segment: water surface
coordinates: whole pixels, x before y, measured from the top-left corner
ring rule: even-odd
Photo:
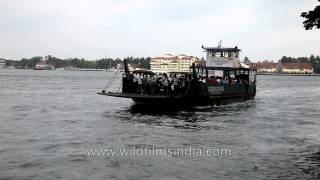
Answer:
[[[258,87],[256,100],[216,107],[197,107],[193,109],[171,109],[160,108],[150,111],[153,106],[145,107],[136,106],[131,100],[97,95],[96,93],[106,86],[114,72],[46,71],[21,70],[0,70],[0,179],[54,179],[58,178],[69,179],[320,179],[320,77],[272,76],[258,76]],[[213,147],[231,149],[233,155],[226,157],[214,157],[153,156],[135,157],[89,157],[85,149],[100,147],[129,148],[152,147],[168,149],[173,148],[186,148],[190,146],[201,149],[205,149]],[[120,87],[120,79],[111,81],[110,88],[116,90]]]

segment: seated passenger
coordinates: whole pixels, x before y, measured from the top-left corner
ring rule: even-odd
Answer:
[[[236,83],[234,79],[232,77],[230,80],[230,84],[235,85]]]
[[[204,85],[206,82],[206,78],[204,77],[202,77],[201,81]]]
[[[223,77],[222,82],[223,85],[227,85],[228,83],[228,81],[226,77]]]
[[[208,82],[209,84],[213,85],[217,85],[217,81],[215,77],[214,76],[210,76],[210,78]]]
[[[200,75],[198,75],[198,81],[201,82],[202,80],[202,76]]]
[[[221,79],[217,78],[219,79],[215,79],[217,80],[217,84],[220,85],[221,85]]]

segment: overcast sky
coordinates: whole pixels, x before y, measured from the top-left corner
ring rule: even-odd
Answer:
[[[301,56],[307,56],[311,54],[320,55],[320,30],[304,31],[302,23],[301,12],[312,9],[318,4],[317,0],[0,0],[0,58],[19,59],[26,57],[51,55],[62,58],[75,57],[90,59],[96,59],[105,57],[120,58],[128,56],[158,56],[166,53],[194,55],[200,57],[204,56],[200,45],[211,46],[217,46],[219,39],[223,41],[223,46],[238,46],[242,51],[241,57],[247,56],[254,61],[269,59],[270,60],[279,60],[283,55],[296,57]]]

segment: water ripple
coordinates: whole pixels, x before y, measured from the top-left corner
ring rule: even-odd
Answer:
[[[226,179],[320,179],[320,134],[319,130],[320,100],[320,82],[318,77],[268,76],[258,76],[258,92],[255,100],[214,107],[197,107],[193,108],[144,106],[138,105],[131,100],[100,96],[95,93],[101,90],[112,74],[103,72],[42,71],[22,70],[0,70],[0,145],[0,179],[148,179]],[[150,157],[99,157],[93,158],[86,155],[86,148],[106,147],[123,148],[134,148],[150,147],[170,149],[190,146],[201,149],[213,148],[228,148],[232,150],[232,156],[228,158],[205,158],[172,156]],[[117,87],[121,81],[115,80],[112,88]]]

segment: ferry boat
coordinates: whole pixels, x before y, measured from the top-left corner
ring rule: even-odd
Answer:
[[[45,57],[41,59],[37,64],[36,62],[36,66],[32,69],[37,70],[54,70],[55,68],[53,65],[49,64],[48,65],[49,56],[45,56]]]
[[[38,62],[34,68],[34,70],[54,70],[55,69],[54,66],[53,66],[49,64],[48,65],[46,61],[41,61],[39,62]]]
[[[225,104],[232,102],[254,99],[256,94],[256,69],[248,66],[240,62],[239,57],[240,50],[237,46],[233,48],[225,48],[220,46],[216,47],[206,47],[202,46],[202,48],[206,53],[206,59],[205,63],[193,63],[190,68],[190,72],[179,72],[165,73],[158,75],[149,70],[141,70],[129,71],[128,66],[126,61],[124,61],[124,69],[125,71],[122,78],[122,92],[112,92],[104,90],[98,94],[102,95],[125,98],[130,98],[137,103],[174,105],[178,104],[183,106],[187,105],[194,106],[210,106]]]
[[[5,59],[1,59],[0,57],[0,69],[4,69],[6,66],[6,60]]]

